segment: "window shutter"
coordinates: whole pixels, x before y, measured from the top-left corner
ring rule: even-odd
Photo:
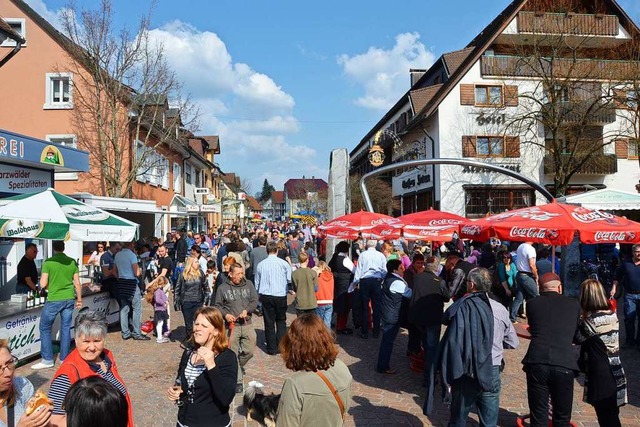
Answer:
[[[628,139],[624,138],[620,139],[615,140],[615,149],[616,157],[619,158],[624,159],[628,158]]]
[[[463,157],[477,157],[476,144],[476,136],[462,136],[462,149]]]
[[[460,84],[460,99],[461,105],[475,105],[475,85],[471,84]]]
[[[505,86],[505,105],[507,106],[514,107],[519,105],[518,90],[518,86]]]
[[[505,136],[505,157],[510,158],[520,158],[520,141],[519,136]]]
[[[613,101],[615,108],[620,109],[628,109],[627,100],[627,92],[624,90],[619,89],[615,89],[613,90],[614,94]]]

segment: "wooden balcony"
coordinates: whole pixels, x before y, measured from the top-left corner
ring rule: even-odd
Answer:
[[[542,108],[541,113],[548,116],[554,113],[552,110],[555,107],[558,118],[558,123],[570,123],[586,125],[603,125],[615,123],[617,118],[615,108],[607,105],[601,105],[594,102],[581,101],[569,102],[561,102],[555,105],[551,104],[545,104]]]
[[[566,35],[592,37],[616,37],[619,33],[619,21],[617,15],[604,15],[561,13],[540,13],[521,11],[517,17],[517,33],[535,34]]]
[[[553,59],[504,55],[494,56],[489,55],[481,57],[481,72],[483,76],[500,77],[520,77],[539,78],[543,76],[553,76],[557,78],[586,79],[584,80],[625,81],[635,80],[640,73],[640,61],[634,61],[555,58]]]
[[[615,154],[599,154],[597,155],[593,155],[588,161],[577,173],[579,175],[609,175],[617,173],[617,159]],[[559,167],[555,163],[553,155],[548,154],[544,156],[543,167],[545,175],[553,175],[558,168]],[[566,156],[566,161],[569,161],[570,154],[564,155],[564,154],[560,156]]]

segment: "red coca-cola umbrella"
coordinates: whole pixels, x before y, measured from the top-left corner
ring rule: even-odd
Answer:
[[[576,232],[579,234],[579,240],[583,243],[591,244],[596,243],[640,243],[640,223],[602,211],[576,206],[553,202],[548,204],[519,209],[495,215],[475,221],[462,227],[460,233],[462,237],[481,241],[488,240],[491,236],[510,241],[528,241],[556,245],[565,245],[571,243]]]
[[[403,232],[406,239],[441,241],[451,241],[455,232],[459,232],[460,227],[472,221],[456,214],[431,209],[423,211],[405,215],[399,217]]]
[[[319,227],[321,230],[325,231],[328,237],[346,239],[354,239],[358,237],[358,233],[362,233],[364,237],[373,238],[384,238],[377,235],[385,230],[392,230],[399,227],[399,220],[390,216],[382,214],[364,211],[358,212],[338,217],[326,223]],[[394,238],[391,234],[388,238]]]

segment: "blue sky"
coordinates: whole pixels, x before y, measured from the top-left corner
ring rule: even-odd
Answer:
[[[509,4],[510,0],[449,0],[445,2],[400,0],[396,2],[368,0],[308,2],[249,0],[185,0],[181,2],[158,0],[153,13],[152,36],[164,43],[168,59],[183,82],[185,90],[199,106],[202,114],[200,134],[220,134],[221,153],[217,160],[224,172],[235,172],[252,183],[252,193],[259,191],[265,177],[279,190],[287,179],[314,176],[327,179],[330,150],[344,147],[350,151],[409,87],[409,68],[426,68],[444,52],[461,49]],[[138,17],[149,10],[151,2],[147,0],[113,0],[117,24],[135,27]],[[46,18],[55,21],[57,13],[66,5],[67,0],[26,0],[29,4]],[[636,22],[640,22],[640,2],[636,0],[618,0]],[[96,1],[76,0],[77,5],[93,7]]]

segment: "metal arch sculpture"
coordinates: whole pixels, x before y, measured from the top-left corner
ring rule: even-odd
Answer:
[[[550,202],[554,200],[554,196],[542,186],[517,172],[510,170],[506,168],[477,161],[451,158],[437,158],[433,159],[427,159],[407,161],[381,167],[362,176],[360,182],[360,186],[366,207],[368,211],[374,212],[373,208],[365,182],[368,178],[398,169],[415,167],[427,165],[448,165],[471,166],[490,170],[501,173],[516,179],[528,185],[538,191]]]

